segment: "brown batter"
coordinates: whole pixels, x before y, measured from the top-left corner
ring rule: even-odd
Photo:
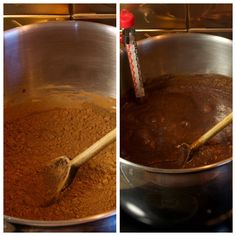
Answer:
[[[180,153],[176,146],[184,142],[190,144],[198,138],[205,132],[231,112],[232,102],[232,80],[226,77],[215,75],[195,75],[191,76],[167,76],[159,78],[146,87],[146,97],[141,103],[137,103],[134,99],[128,97],[122,105],[121,112],[121,156],[126,159],[138,164],[155,167],[164,168],[188,168],[206,165],[223,160],[232,156],[232,130],[231,125],[225,129],[194,153],[193,157],[191,161],[182,166],[183,160],[180,160]]]
[[[41,220],[63,220],[87,217],[114,210],[116,205],[116,172],[115,143],[111,144],[95,157],[80,167],[74,181],[67,190],[63,192],[57,202],[47,207],[41,207],[37,203],[43,195],[37,194],[32,194],[32,190],[37,188],[37,170],[53,159],[59,156],[65,155],[72,158],[87,148],[115,127],[115,112],[84,101],[79,103],[76,108],[69,107],[65,108],[56,107],[45,111],[38,111],[34,104],[24,104],[17,108],[21,109],[17,113],[15,108],[5,110],[4,136],[4,214],[11,216],[30,219]],[[17,118],[13,117],[13,113],[17,114]]]

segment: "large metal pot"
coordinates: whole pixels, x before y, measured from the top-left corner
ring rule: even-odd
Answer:
[[[14,103],[18,103],[26,98],[38,98],[59,92],[74,93],[81,91],[91,92],[109,97],[115,98],[116,52],[116,35],[114,27],[94,23],[84,22],[72,22],[55,22],[30,25],[10,30],[4,33],[4,93],[5,97],[4,101],[6,106]],[[65,221],[40,221],[21,219],[9,216],[5,216],[5,221],[16,224],[16,230],[44,231],[115,231],[115,210],[107,212],[82,219],[78,219]]]
[[[218,163],[202,167],[187,169],[163,169],[147,167],[133,163],[121,158],[120,170],[121,192],[121,205],[124,210],[142,222],[160,227],[168,227],[184,225],[184,227],[199,226],[212,226],[231,216],[232,202],[232,159],[227,159]],[[216,36],[200,34],[182,34],[164,35],[144,40],[139,42],[138,47],[143,75],[145,80],[151,80],[155,79],[159,76],[167,74],[205,74],[212,73],[232,77],[232,44],[230,40]],[[126,53],[122,50],[121,55],[121,99],[131,87],[131,76],[129,71]]]

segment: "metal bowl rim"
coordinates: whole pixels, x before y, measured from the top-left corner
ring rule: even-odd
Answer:
[[[83,21],[76,20],[72,20],[70,21],[56,21],[42,22],[29,24],[10,29],[4,31],[4,37],[12,33],[23,30],[31,30],[37,28],[44,28],[42,27],[53,25],[51,26],[62,25],[60,26],[67,25],[83,25],[94,26],[99,27],[105,29],[109,29],[115,36],[116,32],[116,27],[109,25],[104,24],[95,22]]]
[[[62,220],[54,221],[34,220],[27,219],[15,217],[4,215],[4,220],[5,220],[10,223],[32,226],[47,227],[55,227],[77,225],[81,224],[90,223],[100,220],[116,215],[116,210],[113,210],[111,211],[99,214],[93,216],[85,217],[80,219]]]
[[[132,166],[134,168],[140,169],[144,171],[155,173],[168,174],[183,174],[194,173],[203,171],[207,171],[213,169],[227,164],[232,162],[232,157],[226,159],[219,162],[218,162],[208,165],[193,168],[177,169],[166,169],[162,168],[150,167],[138,164],[135,163],[124,159],[121,156],[120,158],[120,163],[126,165]]]
[[[159,35],[155,36],[140,40],[136,43],[139,45],[144,45],[147,43],[152,42],[152,43],[156,42],[160,40],[161,41],[168,39],[184,38],[191,37],[195,37],[195,39],[197,38],[208,39],[219,42],[224,43],[232,47],[232,40],[221,36],[213,35],[202,33],[192,33],[186,32],[184,33],[182,32],[180,33]],[[120,54],[124,54],[126,51],[125,47],[120,49]]]
[[[213,35],[202,33],[195,33],[183,32],[179,33],[180,32],[173,34],[167,34],[159,35],[151,37],[144,39],[138,41],[138,45],[141,44],[145,44],[151,41],[153,42],[157,40],[164,40],[168,39],[181,38],[181,40],[184,36],[186,38],[189,37],[195,37],[197,40],[197,38],[208,39],[215,41],[219,41],[219,42],[228,44],[228,45],[232,46],[232,40],[221,36]]]

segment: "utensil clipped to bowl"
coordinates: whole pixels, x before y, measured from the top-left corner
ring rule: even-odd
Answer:
[[[140,63],[139,56],[138,57],[137,43],[135,39],[135,30],[134,26],[135,18],[133,14],[129,11],[127,9],[123,9],[120,13],[120,27],[122,28],[122,32],[121,37],[127,52],[130,70],[132,77],[133,85],[136,98],[137,99],[141,100],[145,97],[145,93],[142,76]]]
[[[48,206],[54,203],[58,198],[60,193],[71,184],[74,179],[79,167],[84,163],[89,160],[101,151],[107,146],[115,141],[116,137],[116,129],[115,128],[91,146],[71,160],[65,156],[61,156],[53,160],[39,173],[41,176],[40,186],[42,186],[41,190],[44,191],[43,195],[44,195],[42,200],[40,204],[42,206]]]
[[[179,149],[181,156],[181,160],[184,160],[182,165],[184,165],[184,164],[192,159],[192,156],[194,152],[195,151],[201,146],[206,143],[206,142],[217,134],[221,131],[232,122],[232,116],[233,118],[232,112],[228,115],[222,120],[215,125],[209,130],[205,133],[199,138],[190,145],[186,143],[183,143],[177,146],[178,150]]]

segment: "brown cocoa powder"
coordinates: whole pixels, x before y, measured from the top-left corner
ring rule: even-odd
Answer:
[[[4,215],[37,220],[65,220],[86,217],[110,211],[115,209],[116,201],[116,181],[115,142],[106,148],[95,157],[80,167],[74,181],[67,190],[63,192],[57,202],[47,207],[41,207],[36,204],[40,195],[36,194],[32,195],[32,189],[37,187],[35,183],[37,182],[37,171],[49,161],[59,156],[65,155],[72,158],[87,148],[115,127],[115,112],[88,102],[81,102],[77,108],[61,108],[57,107],[44,111],[37,111],[37,109],[30,109],[34,112],[29,112],[29,104],[20,106],[20,113],[24,115],[18,115],[17,118],[11,117],[13,113],[11,108],[5,111],[4,134]],[[24,114],[24,110],[28,112]]]

